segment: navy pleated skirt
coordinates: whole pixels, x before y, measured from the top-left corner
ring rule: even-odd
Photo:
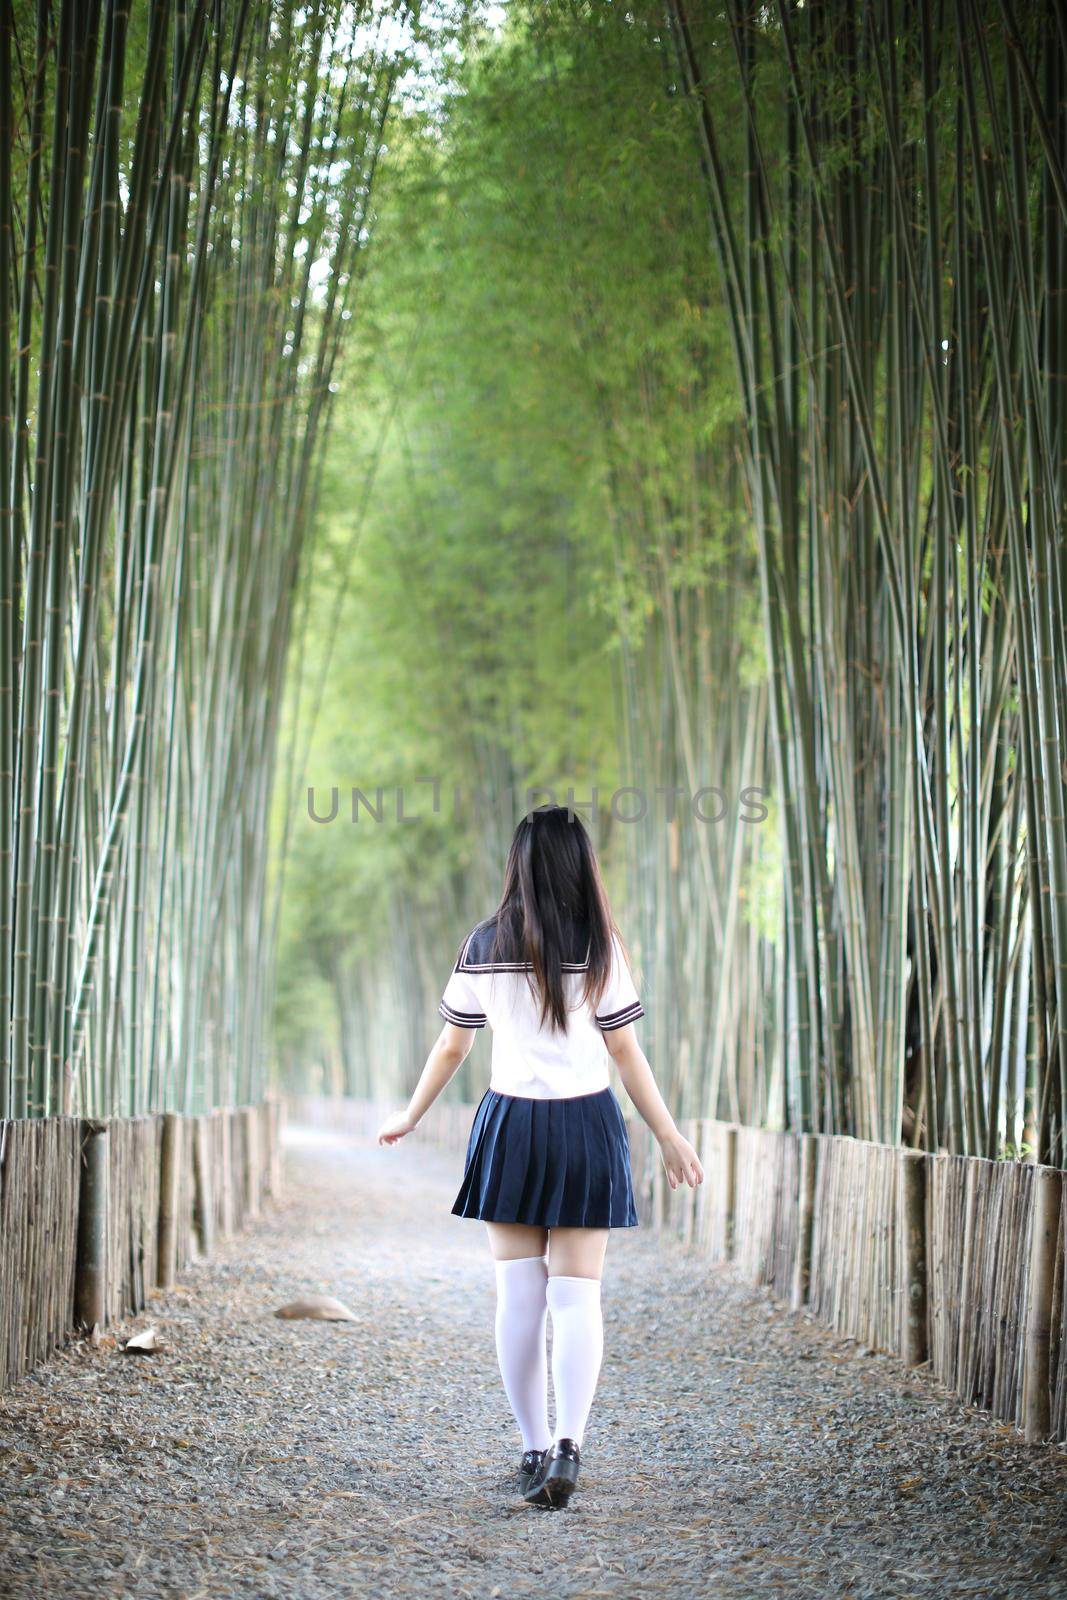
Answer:
[[[611,1086],[601,1091],[571,1098],[541,1099],[512,1096],[487,1089],[476,1111],[468,1141],[463,1182],[451,1210],[455,1215],[483,1220],[547,1227],[632,1227],[638,1224],[632,1181],[628,1135],[621,1107]]]

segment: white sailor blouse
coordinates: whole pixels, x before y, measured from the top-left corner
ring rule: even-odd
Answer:
[[[464,941],[437,1009],[445,1020],[461,1028],[478,1029],[490,1024],[493,1036],[490,1088],[498,1093],[534,1099],[568,1098],[598,1092],[610,1086],[610,1058],[602,1035],[646,1015],[617,935],[612,934],[612,963],[609,979],[594,1014],[581,993],[588,964],[588,939],[584,941],[585,958],[562,963],[568,1022],[566,1035],[540,1022],[540,998],[529,978],[530,962],[490,961],[495,925],[492,918],[477,925]]]

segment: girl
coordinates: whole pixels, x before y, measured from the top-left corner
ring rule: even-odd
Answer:
[[[613,1058],[630,1099],[659,1142],[670,1187],[703,1182],[703,1170],[694,1150],[675,1127],[636,1036],[634,1024],[643,1013],[585,826],[572,810],[542,805],[521,820],[509,849],[501,904],[463,942],[438,1009],[446,1021],[406,1110],[388,1120],[378,1133],[379,1144],[392,1145],[415,1128],[469,1053],[477,1029],[492,1025],[492,1080],[475,1113],[454,1214],[485,1221],[497,1279],[496,1343],[503,1384],[523,1438],[518,1490],[535,1506],[563,1506],[577,1484],[582,1439],[602,1361],[601,1279],[609,1229],[637,1226],[627,1131],[608,1071]],[[555,1429],[548,1422],[546,1335],[547,1315],[551,1315]]]

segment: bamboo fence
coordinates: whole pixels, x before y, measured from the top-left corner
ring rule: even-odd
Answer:
[[[931,1376],[969,1402],[1020,1428],[1032,1442],[1067,1440],[1067,1191],[1058,1169],[1028,1163],[922,1152],[845,1136],[779,1132],[706,1119],[683,1119],[678,1126],[700,1153],[706,1179],[698,1189],[669,1190],[657,1148],[647,1129],[628,1118],[635,1194],[641,1224],[668,1233],[712,1262],[730,1262],[742,1277],[850,1339],[928,1369]],[[361,1141],[372,1139],[383,1120],[401,1104],[300,1095],[285,1101],[290,1121]],[[435,1107],[418,1136],[439,1148],[462,1155],[474,1113],[473,1105],[450,1103]]]
[[[902,1304],[897,1289],[901,1281],[899,1254],[900,1246],[897,1198],[898,1170],[897,1151],[890,1146],[870,1145],[848,1137],[817,1136],[816,1181],[811,1251],[809,1302],[820,1319],[840,1333],[873,1347],[903,1353]]]
[[[796,1182],[796,1140],[783,1140],[766,1130],[743,1127],[737,1131],[737,1199],[735,1221],[735,1258],[745,1276],[751,1281],[768,1285],[784,1299],[790,1295],[795,1252]]]
[[[80,1121],[72,1117],[0,1122],[0,1389],[39,1363],[65,1337],[71,1325],[74,1290],[79,1181]]]
[[[161,1119],[153,1116],[113,1119],[108,1127],[109,1183],[107,1219],[108,1259],[106,1313],[108,1323],[118,1323],[126,1310],[137,1312],[146,1305],[148,1290],[157,1282],[159,1261],[158,1246],[158,1225],[160,1201],[160,1149]]]
[[[966,1397],[1007,1420],[1018,1421],[1023,1372],[1025,1327],[1022,1311],[1027,1302],[1029,1286],[1029,1237],[1035,1179],[1039,1169],[1031,1165],[1013,1165],[939,1155],[929,1163],[930,1273],[933,1282],[930,1355],[934,1375]]]
[[[166,1286],[189,1262],[211,1255],[215,1240],[242,1229],[281,1194],[281,1104],[267,1100],[259,1105],[218,1109],[200,1116],[159,1115],[97,1120],[58,1117],[0,1121],[0,1391],[31,1370],[87,1322],[85,1308],[101,1327],[144,1309],[154,1288]],[[94,1166],[93,1145],[98,1145],[99,1165]],[[93,1189],[97,1172],[104,1182]]]
[[[1059,1224],[1060,1249],[1056,1253],[1057,1280],[1054,1301],[1055,1309],[1051,1324],[1055,1334],[1055,1350],[1050,1352],[1050,1361],[1055,1377],[1050,1383],[1050,1434],[1058,1440],[1067,1439],[1067,1295],[1064,1282],[1067,1264],[1067,1248],[1062,1241],[1067,1241],[1067,1185],[1061,1185]]]

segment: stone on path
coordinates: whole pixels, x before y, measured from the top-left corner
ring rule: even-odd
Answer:
[[[358,1319],[349,1307],[336,1298],[326,1295],[306,1295],[277,1309],[273,1314],[279,1318],[293,1320],[305,1319],[311,1320],[356,1322]]]

